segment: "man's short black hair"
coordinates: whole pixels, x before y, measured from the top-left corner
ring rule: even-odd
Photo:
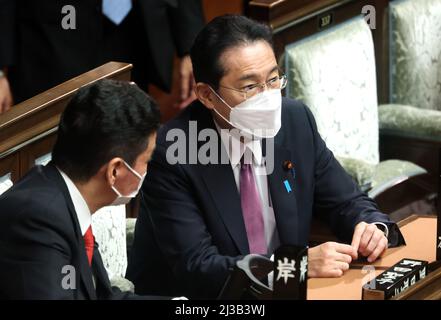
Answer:
[[[150,135],[158,129],[160,122],[160,115],[159,110],[155,102],[135,84],[126,82],[104,79],[85,87],[81,88],[71,100],[62,114],[58,130],[58,135],[52,156],[53,163],[63,171],[72,179],[78,181],[88,181],[106,163],[115,157],[121,157],[130,165],[134,165],[135,160],[147,147]]]
[[[240,15],[224,15],[214,19],[203,28],[196,38],[191,50],[191,58],[196,82],[203,82],[209,84],[217,90],[220,79],[224,76],[225,70],[220,59],[221,55],[227,50],[234,47],[249,44],[258,41],[265,41],[273,48],[271,29],[266,25]]]

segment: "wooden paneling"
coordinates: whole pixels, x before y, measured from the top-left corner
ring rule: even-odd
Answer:
[[[204,0],[203,3],[205,18],[207,22],[211,21],[215,17],[225,14],[240,14],[244,12],[244,2],[246,1],[240,0],[229,0],[225,1],[219,0]]]
[[[130,80],[130,69],[133,67],[129,64],[114,62],[110,62],[102,66],[79,76],[23,102],[15,106],[0,117],[0,158],[3,153],[12,148],[17,147],[57,126],[62,112],[73,95],[80,87],[94,82],[100,79],[107,78],[122,80]]]
[[[0,116],[0,173],[5,173],[12,172],[12,179],[15,181],[25,174],[35,163],[35,159],[50,152],[56,139],[56,131],[61,114],[68,103],[77,90],[81,87],[92,83],[104,78],[129,81],[131,77],[130,73],[132,66],[131,64],[116,62],[110,62],[104,65],[63,83],[17,105],[10,110]]]
[[[51,152],[55,143],[56,139],[56,134],[55,132],[51,134],[28,145],[24,147],[19,151],[20,157],[20,176],[24,176],[28,170],[34,166],[36,159]]]
[[[36,159],[51,152],[56,140],[56,132],[60,117],[67,104],[79,88],[105,78],[127,81],[131,81],[131,64],[115,62],[110,62],[102,66],[81,75],[19,104],[0,116],[0,178],[10,172],[13,183],[26,174],[35,164]],[[136,203],[130,206],[128,216],[136,216]]]
[[[20,167],[19,154],[17,153],[13,153],[1,159],[0,160],[0,177],[2,177],[8,174],[11,174],[11,178],[12,182],[14,182],[18,180]]]
[[[347,1],[337,0],[322,0],[318,1],[304,0],[288,1],[282,0],[255,0],[250,2],[249,7],[249,13],[252,18],[260,21],[267,22],[273,30],[277,30],[279,28],[286,27],[293,22],[299,19],[318,12],[323,9]]]

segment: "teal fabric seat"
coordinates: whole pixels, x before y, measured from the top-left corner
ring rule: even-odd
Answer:
[[[389,14],[390,33],[389,37],[390,49],[389,61],[390,65],[390,104],[380,106],[380,128],[390,133],[410,137],[416,137],[441,142],[441,28],[441,0],[400,0],[389,3]]]
[[[375,165],[369,163],[362,160],[352,158],[335,156],[337,159],[345,169],[353,178],[363,190],[368,192],[369,196],[374,198],[381,193],[392,187],[396,184],[409,178],[418,175],[423,174],[427,171],[409,161],[399,160],[388,160],[382,161]]]
[[[393,104],[387,104],[379,106],[379,113],[380,129],[391,134],[413,138],[418,138],[436,141],[441,141],[441,111],[435,110],[422,110],[414,106]]]
[[[285,67],[288,77],[287,96],[302,100],[310,108],[316,119],[318,130],[328,146],[345,169],[370,196],[374,197],[396,183],[427,171],[413,163],[399,160],[379,162],[379,123],[374,46],[371,31],[361,16],[287,46],[285,50]]]

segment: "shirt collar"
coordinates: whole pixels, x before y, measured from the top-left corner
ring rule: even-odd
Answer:
[[[64,172],[57,168],[64,180],[66,184],[71,198],[76,212],[83,237],[87,230],[90,226],[92,221],[91,214],[90,210],[85,200],[80,192],[76,186],[73,182]]]
[[[227,129],[221,129],[217,123],[215,119],[213,119],[217,130],[221,137],[222,143],[223,143],[229,157],[232,167],[235,168],[239,164],[244,153],[247,148],[251,151],[253,155],[253,162],[259,166],[263,165],[263,158],[262,153],[261,140],[251,140],[247,139],[245,142],[240,141],[240,138],[234,135]]]

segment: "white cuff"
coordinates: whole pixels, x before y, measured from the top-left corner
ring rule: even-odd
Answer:
[[[375,223],[371,223],[375,225],[384,227],[384,230],[382,230],[384,233],[387,239],[388,239],[389,231],[389,230],[386,224],[381,222],[373,222]]]

